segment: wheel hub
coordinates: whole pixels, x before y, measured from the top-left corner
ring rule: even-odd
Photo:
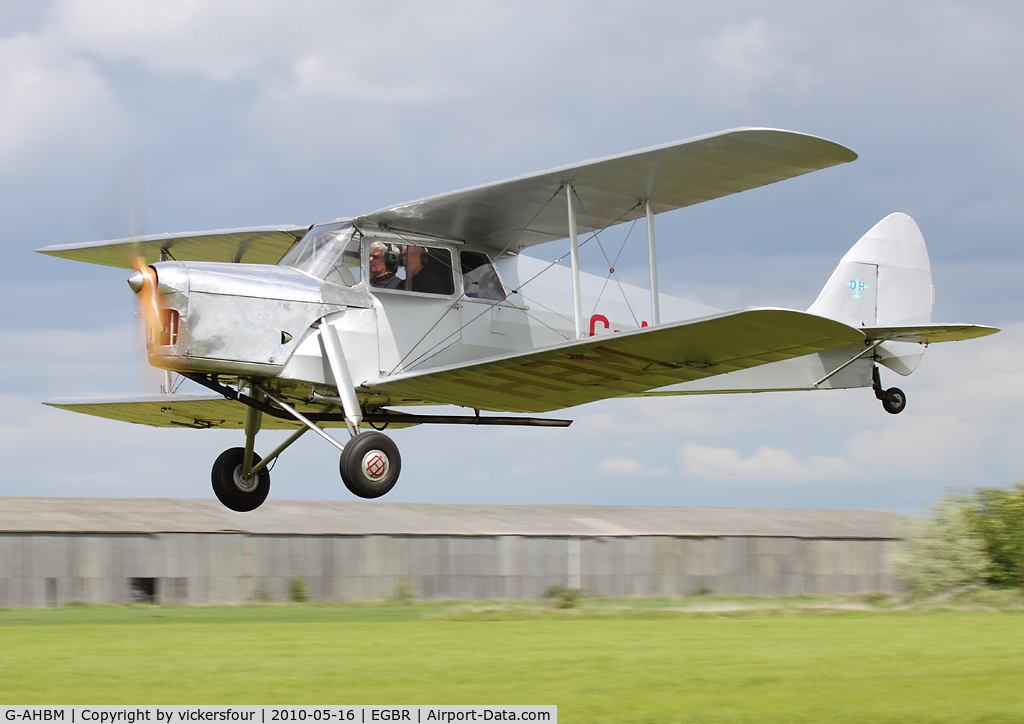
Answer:
[[[390,467],[390,462],[386,454],[379,450],[369,450],[363,457],[361,463],[361,470],[367,479],[376,482],[384,478],[387,474]]]
[[[241,491],[245,493],[252,493],[258,487],[259,481],[259,476],[255,475],[248,477],[243,476],[242,471],[242,466],[238,465],[235,469],[232,476],[234,485]]]

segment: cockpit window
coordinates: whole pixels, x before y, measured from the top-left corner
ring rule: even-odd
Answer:
[[[400,291],[409,291],[429,294],[450,295],[455,291],[451,250],[410,244],[392,244],[373,239],[369,245],[369,282],[372,287]]]
[[[464,295],[469,298],[474,298],[497,301],[503,301],[507,298],[504,289],[487,255],[478,252],[462,251],[460,257],[463,277]]]
[[[360,281],[360,237],[349,223],[318,226],[311,228],[298,244],[288,252],[279,264],[295,268],[315,278],[329,283],[346,286],[353,286]]]

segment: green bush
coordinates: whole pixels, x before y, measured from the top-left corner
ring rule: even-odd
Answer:
[[[565,593],[565,588],[562,586],[556,584],[552,584],[546,589],[544,594],[544,598],[557,598]]]
[[[962,495],[947,495],[932,510],[931,516],[924,520],[911,522],[903,532],[904,542],[892,559],[893,564],[898,573],[908,582],[916,594],[929,595],[966,589],[983,585],[990,562],[985,551],[985,541],[974,528],[972,515],[973,499]]]
[[[559,585],[550,585],[545,592],[544,597],[550,599],[555,599],[556,607],[565,609],[574,608],[579,605],[579,601],[583,596],[581,589],[567,589]]]
[[[415,599],[416,595],[412,586],[407,580],[402,580],[396,585],[393,597],[394,600],[405,603],[410,603]]]
[[[290,587],[290,596],[292,601],[297,602],[305,602],[309,600],[309,591],[303,578],[299,577],[291,578]]]
[[[1010,488],[980,488],[974,494],[968,516],[972,528],[983,539],[986,552],[990,561],[985,577],[989,584],[1000,587],[1024,587],[1024,481],[1018,481]]]

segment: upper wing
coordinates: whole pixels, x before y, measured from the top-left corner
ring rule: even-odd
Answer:
[[[959,341],[981,337],[996,333],[1000,329],[988,326],[973,324],[923,324],[925,325],[884,327],[867,327],[860,329],[870,341],[889,340],[922,343],[926,344],[940,342]]]
[[[669,385],[864,342],[863,333],[839,322],[802,312],[776,309],[754,309],[725,313],[711,317],[599,337],[463,365],[453,365],[425,372],[403,374],[360,388],[360,397],[382,405],[423,404],[455,404],[478,409],[520,412],[545,412],[607,398],[633,394]]]
[[[808,172],[855,160],[857,155],[848,148],[814,136],[773,129],[738,129],[534,174],[394,206],[358,218],[356,224],[462,240],[500,251],[516,251],[537,244],[569,236],[565,197],[567,184],[571,184],[579,200],[578,229],[585,233],[636,219],[644,215],[643,201],[650,200],[654,213],[676,209],[798,176]],[[135,238],[50,246],[37,250],[44,254],[116,267],[131,268],[140,255],[147,264],[161,260],[162,254],[177,260],[265,263],[276,264],[309,227],[285,225],[144,236]]]
[[[643,202],[649,199],[656,214],[773,183],[858,158],[852,150],[822,138],[782,130],[753,128],[733,130],[525,176],[390,207],[356,219],[356,224],[462,240],[497,250],[515,252],[535,244],[565,238],[569,235],[565,196],[567,184],[571,184],[579,200],[578,225],[579,232],[598,230],[644,216]]]
[[[36,250],[43,254],[115,267],[132,268],[140,255],[149,264],[162,260],[162,252],[169,258],[181,261],[210,261],[276,264],[307,230],[308,226],[281,225],[171,234],[162,234],[115,240],[49,246]]]

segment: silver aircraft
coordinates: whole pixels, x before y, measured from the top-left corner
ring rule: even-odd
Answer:
[[[268,465],[303,434],[312,431],[340,450],[340,474],[349,491],[365,499],[385,495],[399,478],[401,459],[396,444],[380,430],[422,424],[567,426],[570,420],[480,413],[544,413],[611,397],[624,397],[869,387],[893,415],[907,404],[903,391],[881,385],[879,364],[903,376],[912,373],[930,343],[975,338],[998,331],[981,325],[930,323],[934,293],[927,249],[915,221],[900,212],[882,219],[849,250],[807,312],[766,307],[724,311],[658,294],[654,215],[852,161],[857,154],[825,139],[782,130],[753,128],[733,130],[392,206],[366,215],[307,226],[288,225],[173,234],[45,247],[42,254],[135,270],[127,281],[145,310],[148,361],[166,371],[163,394],[132,398],[52,401],[46,404],[91,415],[162,427],[244,429],[244,446],[227,449],[211,470],[214,493],[232,511],[251,511],[263,503],[271,487]],[[607,277],[579,272],[579,237],[627,222],[646,226],[651,279],[650,290],[619,283],[611,262]],[[570,267],[545,263],[521,253],[531,246],[568,238]],[[253,448],[260,428],[293,429],[294,433],[262,459]],[[468,408],[465,415],[411,413],[396,408],[444,405]],[[171,393],[173,372],[200,384],[210,393]],[[345,427],[343,441],[326,431]]]

